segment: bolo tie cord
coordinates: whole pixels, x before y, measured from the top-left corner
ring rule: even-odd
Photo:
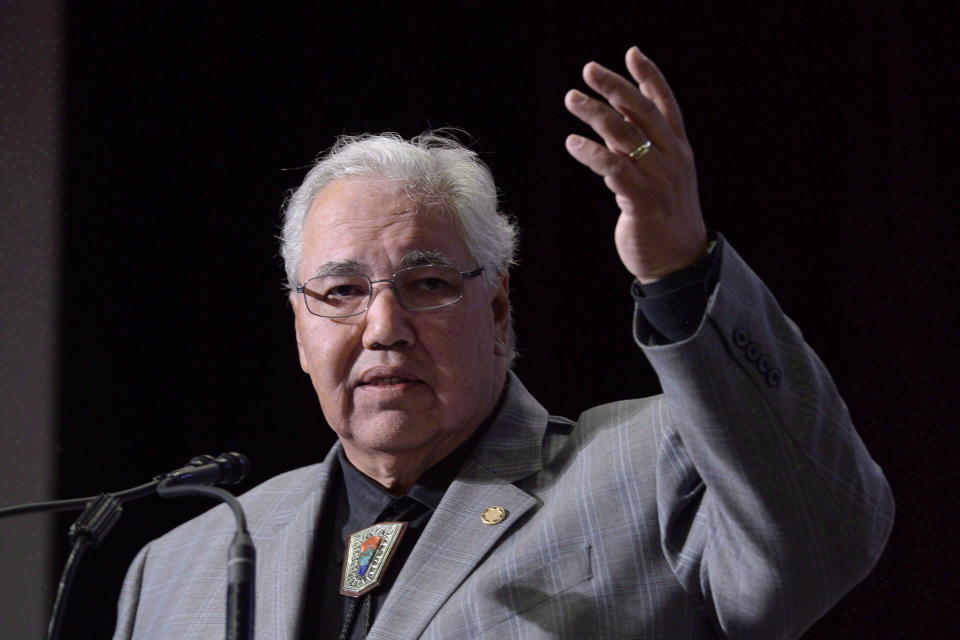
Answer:
[[[372,623],[374,599],[367,593],[364,605],[364,623],[362,635],[365,639],[368,634]]]
[[[358,598],[351,598],[350,605],[348,610],[339,636],[339,640],[346,640],[353,621],[357,606]],[[365,595],[364,598],[369,597]]]
[[[362,638],[368,635],[372,622],[373,599],[369,593],[359,598],[351,598],[350,606],[346,616],[339,636],[339,640],[347,640],[358,606],[358,601],[363,611],[363,627]]]

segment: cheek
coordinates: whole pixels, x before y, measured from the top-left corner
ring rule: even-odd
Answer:
[[[443,385],[445,391],[459,395],[460,401],[475,394],[482,388],[493,353],[492,322],[478,311],[474,311],[472,316],[468,313],[459,314],[457,318],[438,327],[432,332],[434,339],[428,348],[431,358],[441,374],[441,380],[447,383]]]
[[[307,361],[311,379],[325,412],[332,410],[336,404],[340,404],[348,398],[344,391],[346,382],[349,378],[352,364],[356,357],[356,347],[360,340],[355,336],[357,328],[347,325],[334,325],[301,333],[301,346]]]

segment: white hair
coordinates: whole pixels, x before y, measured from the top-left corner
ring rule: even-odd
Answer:
[[[339,137],[333,147],[320,156],[299,187],[290,193],[284,205],[280,252],[285,264],[287,287],[291,290],[297,286],[303,243],[304,226],[311,205],[321,190],[335,180],[345,178],[385,179],[403,186],[407,195],[415,202],[451,216],[462,239],[479,267],[484,267],[483,278],[489,286],[496,287],[515,259],[519,231],[514,222],[497,209],[497,193],[491,172],[474,151],[465,147],[446,130],[426,132],[407,141],[393,132]],[[513,328],[510,321],[508,361],[512,362],[515,356]],[[471,264],[460,268],[472,268]]]

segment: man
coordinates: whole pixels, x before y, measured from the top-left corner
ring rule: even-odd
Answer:
[[[692,157],[677,105],[657,68],[634,47],[625,60],[634,83],[591,62],[583,78],[605,101],[569,91],[566,107],[594,129],[605,145],[574,135],[566,140],[570,155],[603,177],[621,210],[614,238],[623,264],[635,277],[635,337],[661,379],[664,395],[590,409],[575,422],[549,415],[509,371],[513,348],[508,287],[516,230],[497,211],[493,180],[474,154],[450,141],[427,135],[408,143],[390,135],[344,139],[313,168],[286,207],[283,246],[300,358],[338,441],[323,463],[278,476],[243,496],[258,555],[257,638],[796,638],[869,571],[882,549],[892,522],[893,504],[883,475],[867,454],[826,371],[760,281],[721,237],[709,238],[700,212]],[[131,566],[122,596],[116,638],[210,638],[222,633],[224,560],[233,522],[225,509],[216,509],[147,545]]]

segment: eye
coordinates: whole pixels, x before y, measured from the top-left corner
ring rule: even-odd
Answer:
[[[347,284],[340,284],[329,289],[323,294],[323,298],[348,297],[359,294],[356,286]]]
[[[304,289],[309,299],[325,304],[339,306],[363,299],[369,295],[369,283],[367,279],[361,276],[346,275],[342,276],[323,276],[312,279]]]
[[[344,300],[356,297],[364,297],[367,295],[366,288],[353,283],[339,283],[329,287],[322,295],[322,300],[329,301]]]
[[[410,288],[416,291],[434,291],[442,291],[454,288],[453,284],[442,278],[438,277],[426,277],[416,279],[410,284]]]

